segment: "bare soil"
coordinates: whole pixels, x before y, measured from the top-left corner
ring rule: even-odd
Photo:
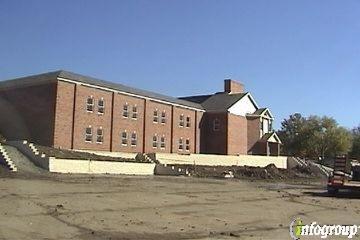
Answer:
[[[130,158],[112,157],[99,155],[87,152],[83,152],[71,150],[55,148],[38,145],[36,145],[36,148],[42,153],[49,157],[53,157],[65,159],[88,159],[102,161],[111,161],[132,162],[137,162],[137,160],[135,159]]]
[[[327,196],[324,181],[320,179],[294,180],[290,185],[288,181],[260,180],[198,178],[192,177],[167,177],[151,176],[147,177],[127,176],[53,174],[16,174],[3,172],[0,177],[0,239],[82,239],[86,240],[105,239],[243,239],[289,239],[289,224],[296,217],[301,217],[304,223],[315,221],[324,224],[359,224],[360,214],[360,195],[356,194],[343,193],[336,197]]]

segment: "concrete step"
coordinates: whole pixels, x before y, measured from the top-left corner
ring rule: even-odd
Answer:
[[[0,154],[5,162],[5,163],[10,170],[13,171],[17,171],[17,168],[13,161],[11,159],[7,152],[5,147],[1,144],[0,145]]]
[[[34,173],[42,173],[47,172],[47,171],[38,167],[28,158],[23,154],[15,147],[7,145],[4,145],[5,148],[13,163],[14,163],[14,167],[15,167],[17,171],[21,172]]]

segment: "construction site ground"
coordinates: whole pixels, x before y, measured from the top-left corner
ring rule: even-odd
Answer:
[[[295,178],[291,180],[275,179],[223,179],[196,177],[187,177],[149,176],[145,177],[100,175],[78,175],[43,173],[39,174],[27,173],[8,173],[0,167],[0,239],[82,239],[86,240],[101,239],[250,239],[290,239],[289,224],[296,217],[300,217],[305,224],[315,221],[321,224],[359,224],[360,214],[360,195],[353,193],[341,193],[337,198],[327,195],[325,187],[326,183],[323,178]]]

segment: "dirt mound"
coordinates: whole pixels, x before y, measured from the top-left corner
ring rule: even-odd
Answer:
[[[187,173],[192,176],[200,177],[221,178],[253,179],[271,179],[275,180],[298,179],[303,179],[318,178],[323,177],[314,173],[310,168],[306,167],[297,167],[290,169],[281,169],[277,168],[274,164],[270,164],[265,167],[234,166],[204,166],[184,165],[172,165],[168,167],[174,166],[176,168],[174,169],[181,168],[183,173],[178,175],[183,175]]]
[[[87,152],[83,152],[70,150],[55,148],[37,145],[36,144],[36,148],[40,151],[39,152],[43,153],[48,157],[53,157],[65,159],[85,159],[103,161],[112,161],[131,162],[137,162],[137,160],[132,158],[128,158],[114,157],[99,155]]]

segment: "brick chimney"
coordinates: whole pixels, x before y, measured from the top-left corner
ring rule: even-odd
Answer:
[[[244,93],[244,85],[241,83],[231,79],[225,79],[224,82],[224,92],[229,93]]]

